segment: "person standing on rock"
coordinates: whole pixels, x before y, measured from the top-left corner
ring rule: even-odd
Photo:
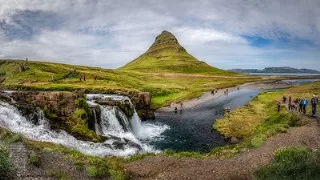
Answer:
[[[318,99],[314,94],[312,98],[311,98],[312,112],[312,116],[315,116],[316,112],[316,108],[318,101]]]
[[[303,100],[303,113],[306,114],[306,109],[308,105],[308,100],[309,99],[305,98]]]

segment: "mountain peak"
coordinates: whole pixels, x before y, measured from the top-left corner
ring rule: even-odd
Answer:
[[[133,70],[141,72],[168,72],[172,73],[201,74],[214,74],[216,75],[221,74],[225,75],[228,74],[233,75],[234,73],[227,72],[223,70],[210,66],[204,62],[200,61],[187,52],[179,43],[175,36],[171,33],[167,31],[161,31],[163,32],[156,37],[154,42],[148,50],[137,58],[119,69],[126,70]]]
[[[162,33],[157,36],[154,42],[151,46],[146,53],[148,54],[158,50],[163,49],[169,48],[172,50],[180,51],[185,52],[187,51],[181,46],[176,38],[171,32],[164,30]]]

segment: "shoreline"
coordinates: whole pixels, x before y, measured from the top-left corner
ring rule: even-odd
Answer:
[[[217,93],[211,94],[211,91],[204,92],[200,97],[196,98],[194,98],[182,101],[178,103],[172,103],[171,105],[160,108],[155,111],[155,113],[168,112],[174,112],[176,107],[177,109],[178,110],[189,109],[206,102],[220,97],[226,94],[223,93],[228,89],[228,93],[230,93],[238,90],[238,86],[240,90],[243,89],[262,89],[260,90],[267,89],[280,89],[289,88],[295,86],[294,84],[288,82],[284,82],[281,80],[266,80],[264,81],[252,82],[243,84],[229,88],[219,89]],[[288,79],[286,80],[295,80],[292,78]],[[311,79],[309,78],[300,78],[303,79]],[[182,102],[182,107],[181,105]]]

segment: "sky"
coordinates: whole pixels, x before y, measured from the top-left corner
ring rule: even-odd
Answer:
[[[54,62],[112,68],[121,67],[146,51],[154,41],[155,37],[164,30],[169,31],[174,34],[180,43],[187,51],[198,59],[212,65],[223,69],[242,68],[252,68],[263,69],[264,67],[287,66],[298,68],[308,68],[320,70],[320,0],[182,0],[30,0],[0,0],[0,59],[24,59]]]

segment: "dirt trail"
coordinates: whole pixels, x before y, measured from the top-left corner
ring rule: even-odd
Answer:
[[[305,126],[288,128],[287,133],[278,134],[270,138],[259,148],[250,150],[250,151],[241,153],[229,159],[209,158],[202,159],[188,158],[182,158],[159,156],[147,157],[141,160],[126,165],[126,167],[131,174],[131,179],[157,179],[159,180],[164,179],[168,180],[175,179],[180,180],[184,179],[217,180],[237,180],[252,179],[252,174],[258,167],[270,163],[273,158],[273,153],[277,148],[292,146],[304,146],[311,149],[320,148],[320,127],[318,123],[320,119],[316,120],[316,119],[307,118],[307,123]]]

